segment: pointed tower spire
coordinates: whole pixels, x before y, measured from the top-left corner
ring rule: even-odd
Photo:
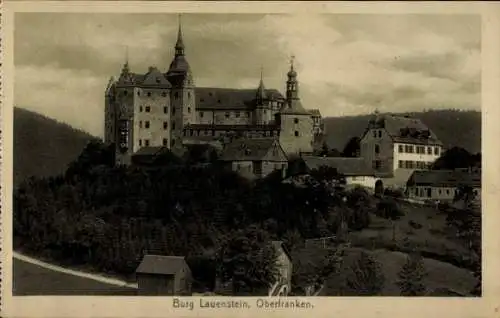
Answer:
[[[175,55],[178,56],[183,56],[184,54],[184,49],[185,49],[182,36],[182,31],[181,14],[179,14],[178,19],[178,30],[177,41],[175,47]]]
[[[122,74],[128,74],[130,70],[129,69],[129,59],[128,50],[128,46],[126,46],[125,49],[125,63],[123,65],[122,70]]]
[[[261,67],[260,72],[260,82],[257,91],[256,95],[257,101],[261,103],[265,100],[266,96],[266,92],[263,80],[263,67]]]
[[[298,88],[297,73],[294,69],[294,61],[295,57],[296,56],[292,55],[290,61],[290,69],[288,73],[287,72],[288,79],[286,85],[287,83],[286,96],[290,106],[292,100],[297,100],[299,99],[298,94]]]

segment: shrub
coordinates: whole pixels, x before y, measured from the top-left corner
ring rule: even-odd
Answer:
[[[427,274],[424,267],[423,259],[420,254],[413,253],[408,256],[406,261],[398,275],[399,277],[397,284],[400,289],[402,296],[423,296],[426,292],[426,288],[424,284],[423,285],[423,280]]]
[[[342,294],[354,296],[369,296],[380,295],[384,285],[385,278],[382,272],[380,263],[377,262],[375,258],[365,251],[362,251],[357,258],[354,263],[349,269],[350,270],[345,278]]]

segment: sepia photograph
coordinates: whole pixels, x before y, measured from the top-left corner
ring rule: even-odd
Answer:
[[[264,13],[183,11],[173,9],[153,12],[63,12],[16,12],[12,14],[12,168],[10,231],[12,245],[9,293],[20,299],[32,296],[116,296],[120,299],[163,299],[174,309],[193,310],[221,308],[312,309],[316,298],[362,297],[479,298],[484,295],[483,218],[485,191],[482,176],[484,131],[483,114],[483,19],[475,12],[461,14],[273,12]]]

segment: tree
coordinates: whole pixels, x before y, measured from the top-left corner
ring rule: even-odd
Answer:
[[[344,294],[352,296],[373,296],[381,294],[384,284],[385,278],[382,272],[380,263],[366,251],[362,251],[356,259],[352,266],[348,269],[350,270],[345,278]]]
[[[408,256],[406,261],[401,270],[398,274],[399,279],[397,284],[400,290],[402,296],[423,296],[426,292],[426,288],[423,281],[427,274],[425,270],[423,259],[420,254],[413,252]]]
[[[277,256],[275,251],[270,242],[268,233],[254,225],[244,229],[235,231],[221,247],[217,257],[219,262],[218,275],[222,283],[231,283],[233,288],[233,294],[237,295],[242,293],[257,292],[268,289],[273,284],[278,273],[276,265]]]
[[[346,144],[342,152],[342,156],[345,157],[358,157],[360,152],[360,138],[358,137],[352,137]]]
[[[405,214],[400,208],[397,202],[393,199],[384,199],[377,204],[376,215],[388,219],[392,222],[393,235],[393,241],[396,241],[396,223],[395,221]]]

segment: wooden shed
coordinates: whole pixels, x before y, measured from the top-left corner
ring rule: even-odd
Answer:
[[[144,296],[167,295],[171,296],[174,295],[183,296],[191,295],[192,276],[191,271],[186,262],[184,257],[178,256],[145,255],[142,261],[136,271],[136,276],[138,284],[138,294]]]

